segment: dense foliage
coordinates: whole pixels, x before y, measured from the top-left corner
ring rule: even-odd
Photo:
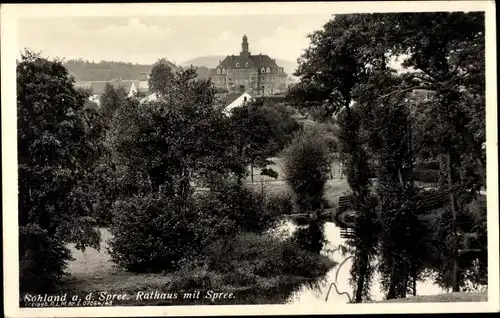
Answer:
[[[117,109],[124,103],[127,93],[122,86],[115,88],[110,84],[106,83],[104,90],[100,97],[100,108],[101,112],[103,112],[106,119],[109,123]]]
[[[174,71],[173,66],[164,59],[161,59],[155,63],[151,70],[148,82],[149,87],[149,91],[162,95],[166,94],[168,90],[170,85],[170,81],[172,77],[172,72]]]
[[[284,170],[287,181],[296,197],[296,201],[299,208],[304,212],[315,211],[321,208],[323,202],[324,188],[328,179],[329,159],[328,149],[326,140],[319,130],[312,129],[308,129],[298,132],[289,146],[284,152]]]
[[[438,273],[440,284],[456,291],[465,284],[465,272],[470,273],[472,268],[478,269],[478,265],[462,261],[458,232],[485,231],[472,225],[481,222],[480,213],[469,219],[463,217],[468,205],[475,200],[480,189],[485,187],[485,153],[481,147],[484,143],[485,86],[484,65],[484,13],[447,13],[349,14],[335,16],[320,29],[310,35],[311,44],[300,58],[296,74],[302,80],[288,91],[287,100],[298,108],[311,108],[324,120],[338,122],[341,155],[346,166],[348,182],[353,193],[354,207],[358,214],[353,242],[355,259],[351,274],[355,288],[355,300],[359,302],[369,297],[373,258],[378,255],[381,259],[382,284],[389,298],[404,297],[409,293],[415,293],[415,280],[419,279],[425,268],[431,268]],[[421,221],[436,212],[419,210],[417,197],[419,191],[414,182],[416,177],[425,182],[439,183],[439,191],[451,191],[448,212],[443,215],[443,223],[428,223]],[[440,162],[438,169],[431,173],[421,168],[414,170],[414,166],[430,160]],[[484,258],[486,247],[483,240],[482,254],[465,252],[469,259]],[[430,233],[442,233],[437,240],[424,240]],[[436,254],[436,245],[440,240],[446,242]],[[396,58],[402,62],[397,72],[394,68]]]
[[[93,121],[97,116],[94,110],[85,108],[85,96],[74,89],[74,82],[60,61],[50,61],[26,50],[17,64],[17,84],[19,197],[20,285],[22,291],[42,290],[52,285],[61,277],[71,256],[66,244],[74,242],[79,250],[89,246],[99,248],[99,233],[93,229],[93,222],[88,202],[82,194],[82,181],[92,169],[99,154],[99,148],[96,144],[97,127]]]

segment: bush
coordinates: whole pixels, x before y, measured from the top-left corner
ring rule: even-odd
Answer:
[[[440,162],[437,160],[430,160],[428,161],[423,161],[416,164],[416,168],[426,169],[433,170],[440,170],[441,166],[440,167]]]
[[[51,291],[55,284],[65,273],[68,261],[72,260],[71,252],[64,244],[48,235],[47,231],[34,224],[30,224],[19,228],[19,262],[20,290],[23,292],[46,292]]]
[[[156,272],[176,270],[181,267],[181,263],[193,263],[201,251],[212,242],[218,239],[225,239],[237,233],[244,232],[262,233],[274,227],[279,220],[279,215],[283,214],[285,209],[290,209],[291,201],[284,196],[275,196],[265,197],[263,193],[235,185],[226,184],[219,191],[197,194],[189,198],[189,202],[183,202],[176,197],[170,197],[160,193],[140,196],[135,196],[116,202],[113,207],[113,225],[110,230],[114,236],[110,243],[110,253],[113,261],[121,267],[134,272]],[[224,254],[219,256],[224,259]]]
[[[478,233],[477,238],[470,241],[470,248],[477,248],[481,249],[480,251],[468,252],[461,254],[457,259],[460,285],[463,289],[470,283],[474,285],[487,285],[488,275],[487,224],[487,217],[486,203],[483,196],[473,201],[462,210],[457,212],[457,224],[459,228],[459,232],[466,233]],[[444,288],[450,288],[452,283],[453,255],[453,242],[451,234],[452,214],[449,208],[443,208],[438,218],[428,223],[429,233],[428,241],[433,245],[434,253],[429,253],[426,260],[430,269],[434,270],[437,274],[436,283]]]
[[[282,192],[278,193],[267,194],[266,201],[265,207],[269,214],[274,216],[278,216],[286,214],[290,214],[295,211],[295,207],[292,195],[288,192]]]
[[[179,264],[184,258],[196,255],[208,241],[213,240],[226,230],[234,228],[232,222],[217,215],[210,217],[209,213],[214,210],[208,211],[201,209],[208,206],[184,202],[179,198],[166,196],[161,194],[148,194],[142,197],[135,196],[128,199],[116,202],[113,208],[114,219],[113,225],[110,230],[114,237],[110,242],[110,253],[113,261],[121,267],[134,272],[159,272],[165,270],[174,270],[179,268]]]
[[[265,194],[260,191],[244,187],[237,184],[228,183],[223,185],[215,192],[209,193],[208,198],[214,209],[224,209],[228,217],[234,224],[234,228],[238,231],[242,231],[258,233],[262,233],[276,225],[278,221],[278,217],[283,214],[276,202],[271,200],[277,200],[276,198],[268,200]]]
[[[211,244],[204,253],[206,261],[207,270],[217,271],[223,273],[239,273],[231,276],[231,279],[238,279],[240,284],[243,285],[255,279],[255,276],[269,278],[277,276],[298,276],[310,278],[315,278],[325,274],[335,264],[327,258],[307,251],[301,248],[291,239],[283,241],[277,240],[265,235],[259,235],[252,233],[241,233],[232,239],[227,241],[219,240]]]

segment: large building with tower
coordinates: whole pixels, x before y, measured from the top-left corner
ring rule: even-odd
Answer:
[[[276,64],[276,60],[271,58],[267,55],[263,54],[252,55],[249,49],[248,37],[244,35],[242,41],[242,50],[239,55],[228,55],[224,60],[220,61],[218,66],[210,71],[210,77],[217,88],[226,89],[229,91],[243,91],[255,96],[271,95],[285,92],[287,85],[287,80],[288,76],[284,71],[283,67]]]

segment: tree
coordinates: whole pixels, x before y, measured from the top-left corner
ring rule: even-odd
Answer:
[[[283,134],[280,124],[280,114],[268,107],[261,106],[252,102],[232,110],[230,118],[231,131],[233,135],[233,141],[238,162],[245,167],[250,166],[252,182],[253,182],[253,171],[254,167],[264,168],[270,163],[268,158],[276,154],[279,148],[279,139]],[[243,175],[243,171],[238,177],[241,182]]]
[[[110,121],[117,109],[123,104],[127,94],[123,86],[119,86],[118,88],[113,87],[110,83],[106,83],[103,94],[100,97],[100,102],[102,111],[106,119]]]
[[[17,65],[18,158],[19,188],[19,245],[21,290],[26,291],[49,288],[64,274],[67,262],[72,257],[66,243],[76,243],[76,248],[83,250],[87,247],[99,248],[99,232],[93,229],[89,211],[79,199],[77,186],[84,176],[85,168],[92,165],[96,158],[95,149],[89,134],[92,129],[92,118],[88,115],[92,110],[85,109],[85,96],[74,89],[74,82],[60,61],[50,61],[30,51],[25,51]]]
[[[478,189],[477,182],[469,183],[469,187],[461,187],[459,175],[466,171],[470,178],[478,180],[474,175],[479,176],[482,185],[486,185],[485,168],[485,157],[481,146],[484,141],[482,133],[484,129],[484,94],[485,90],[484,45],[484,13],[473,12],[469,13],[454,12],[450,13],[432,13],[392,15],[390,21],[393,30],[397,30],[392,38],[391,47],[395,54],[405,54],[409,56],[403,61],[403,66],[415,68],[417,72],[409,75],[406,83],[394,92],[412,91],[418,88],[431,91],[434,95],[436,108],[429,119],[445,125],[447,129],[441,137],[440,152],[445,158],[447,187],[450,191],[451,224],[450,235],[453,259],[453,290],[458,292],[460,285],[457,260],[457,217],[466,202],[458,203],[457,198],[468,197],[467,192],[472,191],[477,193]],[[476,168],[468,169],[460,165],[464,153],[474,158]],[[457,192],[457,184],[463,191]],[[477,102],[471,101],[473,95]]]
[[[311,213],[315,214],[311,220],[309,226],[304,230],[299,229],[296,233],[298,242],[303,248],[319,253],[322,249],[324,242],[323,223],[318,216],[325,202],[323,197],[325,185],[328,178],[328,172],[330,161],[327,141],[323,136],[320,130],[310,129],[298,132],[290,145],[284,152],[284,170],[287,182],[291,188],[295,196],[295,200],[300,212],[309,214]]]
[[[170,79],[171,81],[173,71],[171,63],[168,63],[165,59],[161,59],[152,67],[150,75],[148,82],[150,91],[162,95],[167,94],[170,84]]]
[[[284,170],[287,182],[289,184],[296,196],[298,206],[302,212],[316,211],[321,208],[323,201],[324,187],[328,178],[329,158],[328,148],[326,139],[322,134],[321,130],[310,128],[296,133],[292,143],[284,151]]]
[[[371,271],[368,259],[375,254],[377,237],[372,230],[377,227],[370,178],[377,171],[369,171],[376,165],[375,154],[367,145],[376,142],[383,144],[392,141],[388,134],[380,140],[377,131],[369,128],[384,114],[373,110],[398,100],[407,100],[411,106],[411,118],[421,120],[409,138],[416,157],[425,153],[443,157],[444,179],[447,183],[443,189],[451,189],[450,202],[453,217],[451,223],[455,224],[456,216],[467,199],[476,194],[481,184],[484,185],[484,152],[481,148],[484,126],[484,17],[482,13],[456,13],[358,14],[337,16],[311,35],[311,44],[301,58],[297,73],[301,78],[301,84],[292,89],[289,97],[299,103],[323,108],[325,117],[338,113],[340,128],[339,137],[342,154],[346,162],[348,181],[353,193],[355,207],[359,214],[355,231],[356,255],[352,273],[357,279],[356,301],[360,301],[367,292],[365,281],[370,278],[366,273]],[[388,67],[389,59],[403,57],[403,67],[414,69],[399,76],[390,75],[395,72]],[[408,93],[414,94],[426,90],[429,96],[422,101],[408,100]],[[452,226],[451,237],[455,236],[457,226]],[[439,126],[434,135],[428,128]],[[419,116],[416,105],[425,111]],[[454,290],[458,289],[459,282],[455,279]],[[389,216],[385,215],[381,220],[383,225]],[[310,91],[323,92],[311,95]],[[404,206],[403,200],[396,204]],[[415,145],[416,140],[424,142]]]
[[[300,77],[302,84],[297,89],[293,89],[291,93],[297,92],[298,96],[314,96],[315,102],[311,105],[323,108],[325,118],[330,118],[335,114],[339,115],[340,129],[339,133],[340,149],[344,157],[348,182],[353,193],[352,197],[359,215],[355,232],[356,239],[353,243],[356,248],[355,258],[351,273],[356,285],[355,301],[360,302],[368,296],[370,275],[373,271],[370,267],[370,260],[376,252],[374,201],[370,193],[370,169],[368,163],[369,156],[364,146],[362,133],[363,111],[352,109],[358,91],[357,86],[367,80],[371,71],[385,71],[387,60],[384,49],[385,42],[375,35],[383,35],[386,27],[382,22],[383,14],[350,14],[348,15],[337,15],[320,29],[309,36],[311,43],[299,60],[299,66],[295,75]],[[322,92],[311,94],[310,91]]]
[[[264,103],[264,110],[269,111],[273,117],[275,113],[279,115],[278,124],[278,128],[276,129],[277,135],[275,136],[276,146],[276,150],[279,151],[283,150],[293,139],[295,135],[295,133],[303,128],[303,125],[296,120],[293,116],[295,113],[295,109],[290,106],[286,106],[281,103],[275,104],[271,102]]]
[[[121,180],[124,186],[130,190],[130,195],[142,191],[159,191],[161,187],[170,189],[166,192],[186,197],[190,191],[190,182],[197,180],[212,172],[225,173],[232,162],[225,156],[230,140],[228,136],[228,122],[223,113],[214,107],[215,94],[208,80],[198,80],[194,68],[175,72],[170,80],[169,90],[156,101],[140,104],[138,100],[130,99],[117,111],[108,134],[106,144],[111,154],[111,161],[124,176]]]

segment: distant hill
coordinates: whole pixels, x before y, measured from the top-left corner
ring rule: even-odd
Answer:
[[[181,64],[187,66],[191,65],[198,66],[203,66],[209,68],[215,68],[219,63],[221,61],[227,56],[225,55],[214,55],[212,56],[204,56],[198,57],[184,62]],[[279,59],[276,58],[276,63],[280,66],[284,68],[285,72],[290,75],[294,73],[298,63]]]
[[[137,64],[109,61],[92,62],[84,60],[69,60],[64,63],[64,65],[68,70],[70,74],[74,76],[76,81],[109,81],[114,79],[131,80],[137,80],[144,77],[143,73],[149,73],[153,65]]]
[[[68,60],[63,64],[68,70],[70,74],[74,76],[77,82],[84,81],[109,81],[114,79],[131,80],[141,80],[146,78],[146,74],[149,74],[154,64],[151,65],[147,64],[137,64],[112,61],[107,61],[93,62],[80,59],[76,60]],[[168,64],[172,67],[176,65],[164,58],[163,58],[158,61]]]

